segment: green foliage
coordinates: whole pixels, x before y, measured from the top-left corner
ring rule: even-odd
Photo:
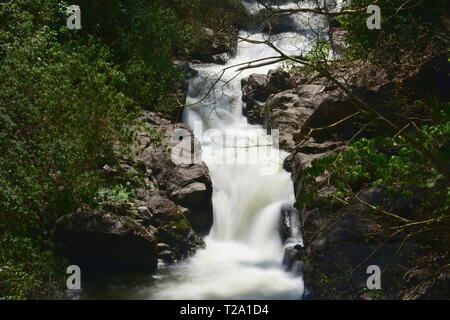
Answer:
[[[311,51],[307,52],[304,57],[309,60],[310,64],[316,65],[320,64],[327,60],[329,56],[331,51],[331,47],[328,41],[321,40],[317,40]]]
[[[313,75],[318,75],[319,73],[318,68],[324,67],[324,63],[329,59],[331,51],[331,46],[329,42],[322,40],[318,40],[314,45],[311,50],[306,53],[303,57],[308,60],[308,63],[313,67],[305,66],[291,60],[284,61],[282,66],[283,70],[289,73],[293,76],[297,76],[303,73],[307,73]]]
[[[369,16],[365,11],[358,14],[341,15],[338,19],[344,28],[351,32],[347,40],[349,45],[346,54],[349,59],[362,58],[368,58],[373,62],[387,63],[405,58],[410,54],[422,54],[423,49],[438,45],[445,44],[445,31],[447,27],[448,11],[448,0],[430,1],[411,0],[406,5],[404,0],[391,0],[378,3],[381,9],[381,30],[371,30],[367,28],[366,21]],[[351,8],[363,8],[373,3],[373,0],[353,0]]]
[[[444,201],[435,209],[435,213],[443,213],[450,208],[450,203],[445,186],[445,177],[441,174],[418,152],[407,144],[406,140],[401,137],[392,138],[386,137],[376,137],[371,139],[363,138],[351,144],[349,149],[341,153],[313,161],[312,166],[304,171],[305,176],[310,184],[318,186],[316,178],[326,173],[330,175],[329,183],[337,188],[332,196],[341,199],[346,199],[362,188],[367,187],[383,187],[387,193],[393,197],[401,193],[405,195],[410,194],[409,187],[429,189],[436,194],[436,198],[443,196]],[[417,139],[430,150],[437,154],[441,154],[442,159],[450,159],[448,148],[450,133],[450,121],[441,124],[421,127],[421,133],[417,135]],[[311,193],[304,195],[301,201],[306,202],[313,200],[318,188],[311,188]]]
[[[85,180],[106,161],[113,159],[114,155],[112,146],[115,141],[129,141],[129,132],[123,129],[126,124],[131,123],[134,105],[119,89],[126,84],[124,75],[113,67],[108,61],[108,54],[105,49],[94,44],[87,50],[80,51],[66,48],[55,41],[55,36],[50,30],[45,30],[32,37],[13,44],[9,50],[0,68],[0,81],[4,84],[0,90],[1,125],[2,129],[1,140],[2,150],[0,182],[2,186],[0,193],[2,218],[0,224],[8,230],[17,230],[29,224],[39,228],[46,225],[62,212],[72,209],[81,201],[88,202],[93,199],[82,190],[89,184],[95,185],[96,181],[80,183],[81,177]],[[12,211],[16,213],[12,221],[6,214]],[[40,215],[43,211],[47,212],[44,218]],[[57,206],[50,210],[49,205]]]
[[[72,3],[77,4],[82,8],[82,15],[83,26],[78,35],[82,37],[95,37],[110,48],[115,61],[120,64],[121,68],[125,75],[128,84],[125,93],[139,105],[147,109],[170,113],[176,105],[176,98],[173,94],[174,83],[180,80],[184,77],[183,73],[172,66],[173,58],[205,51],[205,33],[201,30],[206,26],[210,27],[217,31],[217,45],[228,46],[235,41],[233,25],[242,14],[242,7],[239,0],[218,0],[172,1],[118,0],[106,1],[98,0],[77,0]]]
[[[118,214],[123,214],[124,212],[133,211],[133,208],[130,208],[130,202],[136,199],[134,192],[130,188],[130,183],[127,183],[126,186],[119,184],[108,187],[104,187],[99,189],[97,196],[95,197],[96,205],[95,207],[97,207],[102,210],[106,210]]]
[[[91,39],[76,46],[58,42],[58,32],[45,25],[58,11],[51,1],[42,2],[42,8],[37,1],[29,2],[18,1],[9,6],[2,6],[0,17],[2,21],[17,20],[17,24],[11,23],[0,27],[1,50],[0,79],[0,147],[1,151],[0,160],[0,296],[7,299],[44,298],[55,296],[55,289],[65,283],[60,278],[64,269],[60,266],[60,259],[52,252],[53,224],[58,217],[75,209],[82,203],[93,203],[98,188],[104,183],[97,170],[106,162],[111,163],[115,158],[113,146],[131,140],[131,134],[125,128],[132,123],[137,110],[133,101],[124,94],[123,89],[126,85],[126,76],[112,64],[109,51]]]
[[[98,191],[98,195],[96,198],[97,201],[100,205],[107,202],[111,202],[116,203],[130,201],[132,197],[132,192],[126,187],[122,185],[117,185],[110,188],[102,188]]]
[[[73,2],[82,8],[82,20],[83,26],[78,35],[85,38],[93,36],[100,40],[111,50],[114,61],[118,63],[126,78],[127,85],[124,89],[125,94],[133,99],[136,103],[145,109],[162,111],[169,110],[176,105],[171,93],[173,92],[173,83],[180,80],[183,76],[181,72],[173,68],[172,63],[174,56],[185,53],[187,41],[191,35],[188,27],[184,25],[171,9],[165,6],[163,1],[157,1],[151,2],[139,0],[130,0],[101,1],[82,0]]]
[[[60,283],[64,282],[63,275],[64,270],[67,265],[63,260],[54,254],[50,244],[34,239],[23,237],[9,236],[0,240],[0,300],[44,298],[49,298],[54,297]]]
[[[53,284],[64,269],[59,267],[59,258],[53,254],[53,227],[57,218],[84,205],[99,208],[121,205],[135,199],[127,185],[108,186],[100,170],[104,164],[115,165],[118,150],[124,153],[132,147],[134,128],[140,125],[138,118],[142,109],[170,112],[175,105],[174,84],[184,77],[181,71],[174,68],[172,62],[176,58],[189,55],[201,46],[205,32],[198,32],[206,26],[218,31],[225,42],[232,42],[232,23],[237,23],[242,7],[239,0],[152,1],[138,0],[74,0],[69,4],[80,5],[82,13],[82,30],[68,30],[66,25],[68,1],[52,0],[13,0],[0,6],[0,160],[0,298],[47,298],[53,295]],[[150,143],[161,144],[161,133],[148,129]]]
[[[448,225],[450,221],[450,187],[446,178],[435,168],[433,164],[404,139],[401,135],[395,137],[379,136],[369,139],[363,138],[350,144],[348,150],[320,159],[314,160],[311,166],[303,171],[304,183],[307,186],[297,200],[297,206],[303,205],[310,206],[340,206],[345,203],[360,190],[371,187],[379,187],[391,199],[416,199],[414,221],[432,221],[436,225],[425,227],[418,225],[421,244],[428,244],[435,254],[439,254],[440,250],[446,250],[448,239]],[[450,104],[437,103],[430,99],[415,102],[426,105],[428,110],[435,116],[439,115],[432,125],[423,125],[418,128],[412,128],[409,132],[419,144],[425,147],[446,165],[450,165]],[[318,198],[318,191],[324,186],[334,186],[333,191],[325,198]],[[316,179],[326,174],[327,179]]]

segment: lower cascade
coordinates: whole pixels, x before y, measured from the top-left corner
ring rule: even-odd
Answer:
[[[265,73],[278,66],[274,64],[250,69],[239,70],[243,63],[277,56],[276,52],[267,46],[253,42],[239,41],[236,54],[226,65],[200,64],[191,66],[199,72],[190,82],[183,122],[191,127],[202,145],[202,159],[209,168],[213,184],[214,223],[210,234],[205,238],[206,248],[199,250],[191,259],[173,266],[171,279],[159,283],[152,298],[161,299],[302,299],[304,287],[299,264],[293,257],[292,250],[297,251],[302,245],[297,215],[292,214],[292,204],[296,201],[290,176],[281,166],[287,154],[276,147],[277,137],[274,132],[270,137],[261,126],[249,124],[243,114],[241,80],[254,73]],[[310,39],[306,33],[289,31],[270,36],[272,41],[287,54],[299,54],[310,49],[317,38]],[[293,20],[296,30],[302,30],[301,26],[315,24],[318,30],[325,30],[326,23],[321,19],[305,13]],[[240,37],[263,41],[268,36],[261,31],[240,31]],[[284,235],[280,231],[280,223],[283,219],[290,230]],[[254,2],[243,2],[251,12],[258,11]],[[326,31],[321,34],[326,38]]]

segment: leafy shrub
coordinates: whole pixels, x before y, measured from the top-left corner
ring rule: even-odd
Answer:
[[[51,298],[57,296],[57,290],[64,281],[63,274],[67,263],[53,253],[52,245],[38,240],[25,237],[9,236],[0,240],[0,300],[44,298]]]
[[[103,206],[108,202],[120,203],[134,198],[125,186],[106,187],[100,170],[105,163],[115,165],[117,150],[125,151],[131,148],[136,120],[143,109],[171,112],[175,104],[173,93],[175,83],[185,76],[171,64],[174,58],[190,54],[200,40],[199,31],[205,24],[224,29],[230,19],[234,19],[238,0],[157,1],[131,0],[76,0],[69,3],[80,5],[82,12],[82,30],[67,30],[66,25],[68,1],[52,0],[14,0],[0,6],[0,259],[0,298],[49,298],[55,296],[54,288],[65,283],[58,280],[63,270],[60,266],[61,261],[53,252],[53,227],[57,218],[84,205]],[[151,142],[161,143],[161,133],[150,132]],[[203,23],[197,23],[193,17],[200,17]]]
[[[409,59],[411,54],[422,57],[425,51],[436,45],[440,48],[445,42],[445,34],[448,23],[448,0],[426,1],[414,0],[407,3],[401,0],[391,0],[378,3],[381,9],[381,30],[368,30],[366,22],[369,15],[365,12],[358,14],[343,15],[338,18],[344,28],[351,32],[347,40],[349,45],[346,53],[348,58],[369,58],[373,63],[377,62],[389,65],[394,61],[398,62],[403,59]],[[351,8],[364,8],[374,2],[370,0],[353,0]],[[406,67],[413,66],[408,63]]]

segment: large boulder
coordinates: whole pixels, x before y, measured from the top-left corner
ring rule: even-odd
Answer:
[[[375,265],[384,270],[391,267],[389,272],[383,273],[382,286],[386,298],[397,299],[399,292],[397,282],[401,280],[402,275],[394,271],[407,264],[416,244],[411,241],[404,241],[400,235],[386,235],[380,224],[386,216],[380,211],[392,212],[402,217],[411,218],[414,214],[414,198],[398,198],[391,200],[382,188],[368,188],[359,192],[353,197],[349,199],[345,205],[335,208],[324,206],[303,211],[302,218],[302,231],[305,239],[306,253],[303,258],[305,283],[311,291],[313,298],[326,299],[373,299],[376,292],[366,292],[366,281],[369,276],[366,271],[368,266]],[[375,205],[380,209],[373,209]]]
[[[280,69],[273,69],[268,72],[267,78],[268,76],[268,87],[271,93],[274,93],[287,90],[294,88],[295,84],[289,73]]]
[[[144,227],[129,217],[119,216],[104,212],[85,209],[79,209],[78,211],[59,218],[56,223],[56,237],[65,247],[65,254],[70,262],[88,270],[101,269],[108,271],[113,270],[143,270],[154,271],[157,267],[157,241],[154,228],[150,227]]]
[[[134,150],[134,160],[144,167],[146,172],[150,172],[159,192],[175,203],[187,209],[186,216],[190,224],[196,233],[203,236],[209,233],[213,221],[212,204],[212,184],[206,164],[200,161],[201,149],[200,143],[193,135],[192,130],[183,124],[172,124],[163,120],[153,113],[148,113],[145,119],[151,126],[159,130],[161,137],[161,143],[156,147],[150,144],[144,139],[140,146]],[[152,195],[148,193],[143,200],[149,201]],[[177,152],[188,152],[183,156],[179,156]]]
[[[263,121],[263,111],[265,103],[270,93],[268,89],[268,80],[266,75],[260,74],[251,74],[248,79],[242,79],[241,83],[242,91],[242,100],[245,104],[244,103],[243,113],[247,118],[249,123],[254,124],[261,124]]]
[[[294,90],[288,90],[275,94],[269,98],[264,109],[264,120],[263,125],[270,133],[274,129],[279,130],[279,139],[280,147],[288,151],[292,151],[296,144],[296,139],[295,134],[301,130],[305,122],[307,121],[314,111],[310,106],[311,105],[304,104],[302,100]]]
[[[208,233],[212,225],[213,216],[212,209],[212,183],[206,166],[201,160],[201,145],[193,136],[192,130],[183,124],[179,123],[174,123],[157,113],[151,112],[144,112],[141,121],[142,126],[136,129],[136,137],[130,153],[120,154],[120,163],[116,165],[106,165],[102,168],[105,174],[114,184],[128,185],[133,196],[123,205],[117,207],[118,203],[113,203],[106,210],[129,217],[146,228],[154,228],[158,244],[158,257],[167,262],[171,262],[183,259],[193,254],[197,248],[203,246],[203,240],[199,237]]]
[[[200,62],[207,63],[225,64],[228,59],[235,53],[237,41],[236,40],[237,32],[232,34],[220,32],[217,32],[209,28],[202,28],[201,32],[199,36],[200,41],[198,42],[197,47],[190,55],[190,57]]]
[[[260,74],[251,74],[247,80],[242,80],[243,101],[247,103],[247,107],[252,107],[256,101],[261,101],[259,102],[265,101],[268,97],[270,93],[268,90],[268,80],[266,75]]]
[[[311,135],[317,139],[325,139],[331,136],[337,136],[342,139],[347,139],[356,133],[356,128],[352,125],[351,121],[341,121],[355,113],[359,110],[350,102],[337,90],[325,92],[322,95],[320,103],[314,108],[315,110],[304,124],[304,132],[312,128],[326,128],[322,130],[313,131]]]
[[[168,196],[171,200],[187,209],[186,216],[189,222],[192,226],[195,232],[202,236],[208,234],[213,223],[212,206],[212,184],[206,166],[203,162],[202,164],[186,166],[178,166],[171,171],[167,178],[166,188]]]
[[[343,140],[349,138],[355,133],[356,128],[351,124],[351,120],[339,122],[358,111],[335,87],[331,87],[327,84],[326,79],[318,79],[314,81],[305,83],[302,79],[296,79],[286,72],[279,69],[269,70],[268,75],[254,74],[242,82],[243,100],[246,104],[244,112],[250,123],[263,125],[270,132],[275,129],[279,130],[279,142],[282,149],[292,152],[301,140],[309,134],[317,140],[324,141],[332,136],[337,140]],[[310,132],[311,129],[327,127],[331,128],[317,130]],[[338,122],[338,125],[333,125]]]
[[[167,262],[172,262],[186,258],[194,253],[198,247],[202,247],[204,243],[202,239],[194,233],[192,228],[186,217],[187,209],[179,206],[170,200],[160,195],[155,195],[148,203],[148,208],[151,213],[152,225],[156,227],[156,233],[158,241],[158,257]]]

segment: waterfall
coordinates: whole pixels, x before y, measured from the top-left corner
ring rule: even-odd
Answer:
[[[293,186],[288,173],[283,170],[282,164],[287,154],[276,147],[277,137],[267,135],[263,127],[249,124],[243,114],[241,80],[254,73],[265,74],[278,65],[270,65],[240,72],[233,66],[254,60],[279,55],[266,45],[239,41],[235,56],[230,59],[226,65],[205,64],[191,66],[198,71],[198,76],[190,80],[186,105],[194,104],[185,109],[183,121],[193,129],[202,146],[202,158],[209,168],[213,184],[213,199],[214,221],[211,232],[205,239],[206,247],[200,250],[191,258],[174,266],[172,280],[163,282],[154,290],[156,299],[301,299],[304,291],[301,274],[287,270],[283,265],[284,249],[279,230],[280,217],[284,206],[293,204],[295,200]],[[290,17],[288,30],[270,36],[270,40],[287,54],[296,55],[310,50],[318,38],[326,38],[326,20],[322,17],[303,13]],[[250,31],[240,31],[239,37],[255,40],[265,40],[268,36],[260,27]],[[257,14],[260,8],[255,1],[245,0],[244,4],[251,13]],[[283,9],[294,5],[288,1],[277,1]],[[294,230],[297,237],[300,231]],[[223,73],[224,68],[229,68]]]

